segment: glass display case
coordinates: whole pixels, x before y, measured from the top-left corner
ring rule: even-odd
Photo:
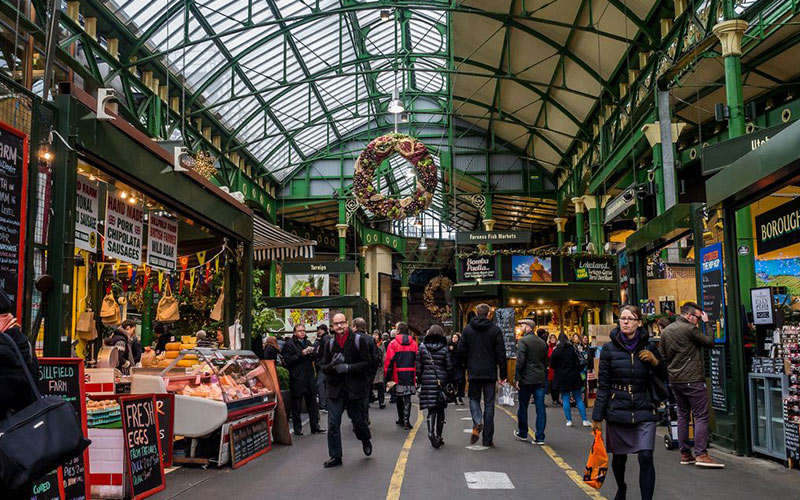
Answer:
[[[182,349],[177,357],[158,374],[164,379],[167,391],[174,394],[208,399],[223,402],[227,405],[229,410],[235,410],[268,402],[274,397],[274,392],[266,388],[266,370],[253,352],[240,350],[224,350],[205,348]]]
[[[780,374],[758,373],[750,373],[748,377],[749,381],[750,401],[750,414],[751,430],[753,441],[752,447],[753,451],[784,460],[786,456],[785,446],[783,406],[783,399],[788,395],[788,376]]]

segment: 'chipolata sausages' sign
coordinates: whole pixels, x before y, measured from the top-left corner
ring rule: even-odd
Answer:
[[[154,268],[169,271],[174,271],[176,267],[177,244],[178,238],[178,222],[161,216],[151,215],[149,221],[148,258],[148,264]]]
[[[109,194],[107,198],[105,226],[105,237],[103,250],[106,257],[137,265],[141,263],[141,259],[143,228],[143,212],[141,208],[115,195]]]

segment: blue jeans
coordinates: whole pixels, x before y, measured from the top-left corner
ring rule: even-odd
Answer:
[[[587,421],[586,408],[583,399],[583,389],[578,389],[578,390],[566,392],[561,392],[562,404],[565,416],[567,421],[571,423],[572,417],[571,418],[570,395],[574,396],[578,410],[583,421]]]
[[[493,442],[494,426],[495,398],[496,394],[496,381],[492,380],[469,380],[469,405],[474,427],[483,422],[483,444]],[[482,395],[484,402],[484,408],[482,413],[480,403]]]
[[[531,384],[529,385],[520,385],[518,395],[519,399],[518,418],[518,432],[520,436],[526,437],[528,432],[528,408],[531,397],[533,396],[535,405],[536,415],[536,432],[535,439],[538,441],[544,441],[545,437],[546,418],[545,401],[546,388],[545,384]]]

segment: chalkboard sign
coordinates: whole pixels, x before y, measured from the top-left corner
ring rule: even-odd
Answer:
[[[717,347],[710,350],[710,360],[709,367],[710,371],[712,408],[723,411],[728,411],[726,388],[725,347]]]
[[[40,358],[38,386],[42,395],[59,396],[71,405],[80,418],[84,437],[88,437],[87,426],[87,417],[85,403],[84,369],[83,360],[75,358]],[[66,500],[83,500],[90,497],[89,468],[89,452],[87,448],[84,453],[66,462],[62,468],[64,492]]]
[[[63,477],[60,467],[33,483],[31,490],[31,500],[64,500],[65,496],[64,490]]]
[[[18,318],[22,318],[23,271],[26,216],[28,169],[28,136],[0,121],[0,286],[12,300],[13,308]]]
[[[146,395],[124,396],[120,398],[125,456],[132,494],[132,499],[136,500],[147,497],[165,489],[165,482],[159,435],[158,419],[156,415],[156,401],[154,395]]]
[[[159,427],[159,434],[162,454],[162,460],[164,467],[170,467],[172,462],[174,431],[174,394],[155,394],[157,415]]]
[[[264,415],[257,418],[231,426],[229,439],[232,468],[237,468],[272,449],[269,428],[269,415]]]
[[[495,310],[494,323],[502,330],[505,345],[506,355],[507,358],[516,358],[516,346],[515,323],[515,315],[514,308],[502,308]]]
[[[788,458],[796,461],[800,459],[800,425],[793,422],[785,422],[784,430],[786,454]]]

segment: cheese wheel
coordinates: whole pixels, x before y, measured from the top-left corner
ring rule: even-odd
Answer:
[[[177,363],[177,366],[182,367],[191,367],[196,365],[198,361],[194,360],[189,360],[183,359]]]
[[[194,354],[187,354],[181,359],[186,360],[198,361],[198,356]]]
[[[178,357],[180,353],[178,350],[169,350],[164,352],[165,356],[166,359],[170,360],[174,359]]]
[[[184,335],[182,336],[181,337],[181,343],[191,343],[191,339],[194,337],[188,335]]]
[[[165,345],[165,349],[168,351],[179,351],[181,348],[181,343],[177,342],[170,342]]]
[[[195,344],[187,343],[181,343],[180,345],[180,349],[192,349],[196,348],[196,346]]]
[[[172,360],[170,359],[159,360],[158,365],[160,367],[168,367]]]

